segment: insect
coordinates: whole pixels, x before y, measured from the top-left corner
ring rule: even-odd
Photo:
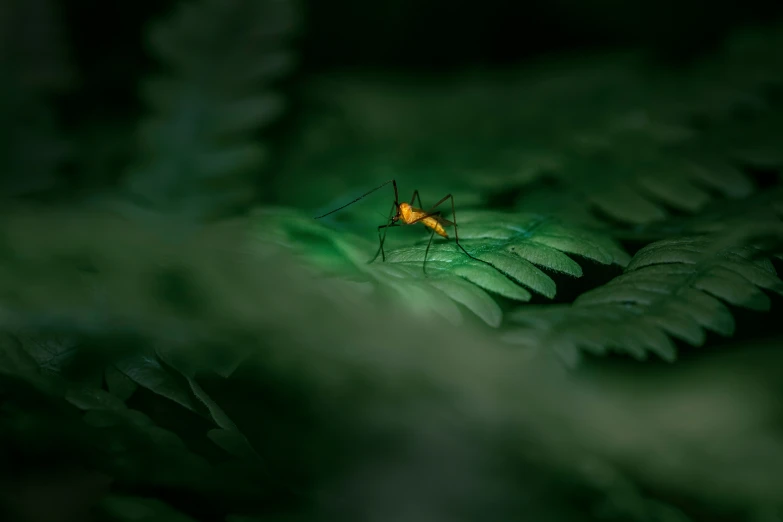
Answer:
[[[444,238],[449,237],[444,227],[454,226],[454,236],[456,245],[467,255],[474,260],[483,261],[473,256],[460,244],[458,235],[455,211],[454,199],[451,193],[445,196],[431,207],[428,211],[423,210],[418,190],[414,190],[410,203],[406,202],[400,203],[396,181],[391,179],[344,205],[314,219],[320,219],[349,206],[391,183],[393,185],[395,198],[386,224],[377,226],[379,238],[379,248],[375,255],[368,263],[372,263],[380,254],[385,262],[385,252],[383,248],[388,228],[420,223],[432,231],[425,253],[423,269],[426,274],[426,262],[428,253],[435,233]],[[447,200],[451,200],[452,221],[445,219],[442,215],[442,211],[435,209]],[[418,200],[419,207],[412,206]]]

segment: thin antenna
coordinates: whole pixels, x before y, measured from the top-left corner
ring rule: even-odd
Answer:
[[[394,179],[391,179],[379,186],[369,191],[361,196],[346,204],[323,215],[313,218],[316,219],[320,219],[349,206],[355,203],[377,190],[389,184],[390,183],[394,183],[395,195],[395,205],[398,201],[396,183]]]

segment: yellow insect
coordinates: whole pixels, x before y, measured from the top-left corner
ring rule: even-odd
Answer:
[[[379,248],[375,255],[369,262],[373,262],[381,253],[383,261],[385,261],[385,253],[383,247],[385,241],[387,228],[420,223],[432,231],[425,253],[423,268],[426,274],[426,263],[428,252],[435,234],[445,238],[449,237],[445,229],[446,226],[453,226],[456,245],[467,255],[473,259],[484,262],[466,251],[459,242],[453,196],[449,194],[445,196],[427,211],[423,210],[418,190],[414,190],[410,203],[404,202],[400,203],[396,181],[391,179],[343,206],[315,218],[320,219],[340,210],[357,202],[370,194],[391,183],[393,184],[395,199],[387,223],[377,227],[379,236]],[[442,217],[441,212],[434,210],[448,199],[451,199],[452,215],[453,222]],[[412,206],[418,200],[419,207]]]

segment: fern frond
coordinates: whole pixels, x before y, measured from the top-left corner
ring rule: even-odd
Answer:
[[[768,103],[760,109],[753,111],[740,122],[733,120],[722,122],[705,132],[704,140],[708,145],[710,150],[719,151],[721,155],[734,162],[754,167],[777,170],[779,179],[783,182],[783,152],[781,152],[780,141],[783,134],[783,102]],[[782,82],[776,89],[783,89],[783,80]]]
[[[280,116],[284,104],[281,96],[270,90],[270,84],[288,71],[292,64],[292,55],[286,48],[296,22],[293,3],[288,1],[201,0],[195,3],[180,4],[180,9],[150,31],[150,40],[154,51],[168,68],[168,74],[145,84],[144,92],[151,114],[139,129],[142,159],[128,175],[127,190],[138,202],[156,209],[193,218],[207,218],[240,209],[256,196],[255,178],[264,164],[267,153],[255,134]]]
[[[615,264],[623,266],[630,260],[629,256],[610,238],[562,223],[551,216],[494,212],[469,211],[459,213],[458,231],[461,243],[472,255],[492,265],[515,281],[548,298],[553,298],[556,293],[555,282],[538,267],[576,277],[582,277],[582,267],[566,254],[577,255],[602,264]],[[430,250],[427,260],[428,267],[441,272],[457,274],[490,291],[520,300],[520,295],[513,296],[506,293],[505,287],[494,289],[495,281],[486,276],[486,270],[477,270],[482,263],[465,256],[450,240],[442,240]],[[419,267],[423,263],[425,250],[422,246],[392,250],[386,255],[389,262]]]
[[[83,412],[83,421],[94,430],[105,434],[113,442],[101,448],[105,463],[115,476],[134,481],[143,480],[152,485],[175,484],[185,484],[195,476],[207,476],[210,470],[210,464],[201,456],[191,451],[180,437],[173,432],[156,425],[149,416],[140,411],[128,408],[120,399],[105,391],[94,388],[69,388],[64,399]],[[153,466],[160,471],[153,477],[145,477],[141,471]]]
[[[613,350],[644,359],[650,351],[671,362],[677,354],[671,336],[697,347],[704,343],[707,330],[725,336],[733,335],[735,324],[728,304],[760,311],[769,310],[770,298],[761,290],[768,290],[783,294],[783,284],[768,259],[755,259],[753,247],[723,247],[713,238],[700,236],[660,241],[643,248],[633,257],[624,274],[604,285],[580,296],[572,305],[522,309],[510,314],[510,320],[527,327],[509,331],[504,337],[508,342],[523,344],[536,343],[554,348],[570,363],[577,363],[581,349],[600,354]]]
[[[311,105],[325,107],[321,112],[313,111],[292,144],[285,170],[300,179],[307,177],[308,184],[278,190],[283,203],[304,206],[323,204],[323,194],[345,194],[368,182],[396,177],[401,186],[410,186],[434,197],[451,192],[462,206],[485,202],[488,193],[535,180],[543,170],[557,167],[564,157],[561,143],[565,135],[604,120],[609,108],[614,104],[638,96],[635,89],[639,60],[633,56],[608,56],[562,64],[549,64],[532,71],[512,71],[494,76],[465,74],[435,81],[398,77],[377,78],[362,76],[330,77],[314,82],[309,94]]]
[[[0,375],[11,375],[16,378],[20,378],[42,391],[47,391],[51,384],[42,373],[38,361],[26,350],[23,342],[16,336],[3,331],[0,335]]]
[[[58,134],[55,116],[49,104],[52,96],[61,93],[74,78],[64,51],[57,4],[49,0],[9,0],[0,5],[0,122],[0,196],[5,197],[26,196],[57,187],[57,170],[69,153],[69,144]]]
[[[707,234],[715,234],[731,242],[737,235],[741,236],[750,229],[758,229],[775,228],[783,223],[783,184],[757,192],[747,197],[736,200],[712,202],[693,216],[680,216],[661,222],[644,225],[628,229],[616,229],[611,232],[617,239],[649,243],[666,238]]]
[[[135,392],[138,388],[138,384],[123,373],[118,368],[112,364],[109,364],[104,371],[104,379],[109,393],[123,401],[129,399]]]
[[[542,268],[580,278],[582,271],[580,265],[566,254],[573,254],[603,264],[626,265],[628,255],[610,238],[569,225],[547,216],[493,212],[466,212],[459,215],[460,242],[478,261],[467,256],[449,238],[433,244],[427,257],[426,274],[423,270],[427,239],[414,246],[386,250],[386,263],[379,256],[373,264],[366,264],[378,248],[378,244],[347,232],[337,232],[292,209],[259,209],[259,236],[299,251],[308,262],[320,265],[323,270],[339,277],[369,282],[391,292],[416,311],[423,313],[435,312],[456,323],[462,317],[454,302],[463,305],[491,326],[499,326],[502,319],[501,309],[487,292],[520,301],[528,301],[532,296],[529,289],[551,299],[556,293],[556,283]]]
[[[154,354],[138,353],[131,357],[121,359],[115,362],[115,366],[119,372],[138,386],[145,388],[156,394],[166,398],[193,412],[198,411],[196,401],[187,388],[187,383],[184,377],[164,367],[158,357]]]
[[[324,194],[344,194],[395,177],[401,185],[420,189],[433,196],[454,192],[460,207],[503,205],[520,211],[557,214],[572,221],[604,227],[618,223],[629,226],[661,222],[677,214],[695,214],[713,202],[727,202],[747,197],[756,191],[755,181],[740,166],[745,163],[779,167],[780,106],[770,94],[783,81],[771,46],[778,50],[779,38],[773,30],[754,41],[736,37],[723,53],[688,70],[662,71],[634,56],[606,56],[574,62],[549,62],[544,66],[479,77],[468,75],[430,82],[401,78],[333,77],[314,84],[310,102],[326,109],[314,112],[292,144],[286,171],[303,183],[277,189],[283,203],[311,208],[324,204]]]
[[[502,316],[501,308],[485,291],[469,283],[459,276],[452,274],[441,277],[426,278],[419,263],[416,268],[405,266],[395,266],[391,263],[368,263],[378,248],[378,244],[351,233],[335,231],[292,209],[266,209],[257,211],[260,225],[253,236],[263,241],[270,241],[299,253],[306,263],[322,274],[365,286],[369,289],[387,294],[414,313],[424,315],[438,315],[455,324],[462,322],[463,315],[456,303],[462,304],[491,326],[499,326]],[[470,276],[474,279],[480,279],[484,285],[512,298],[529,299],[531,295],[488,265],[480,264]]]

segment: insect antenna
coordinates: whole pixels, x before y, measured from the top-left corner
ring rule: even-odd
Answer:
[[[350,202],[340,207],[315,218],[316,219],[320,219],[329,215],[345,208],[357,202],[372,193],[389,184],[390,183],[394,183],[395,199],[395,205],[399,204],[398,203],[398,195],[396,183],[397,182],[393,179],[387,181],[379,186],[369,191]]]

